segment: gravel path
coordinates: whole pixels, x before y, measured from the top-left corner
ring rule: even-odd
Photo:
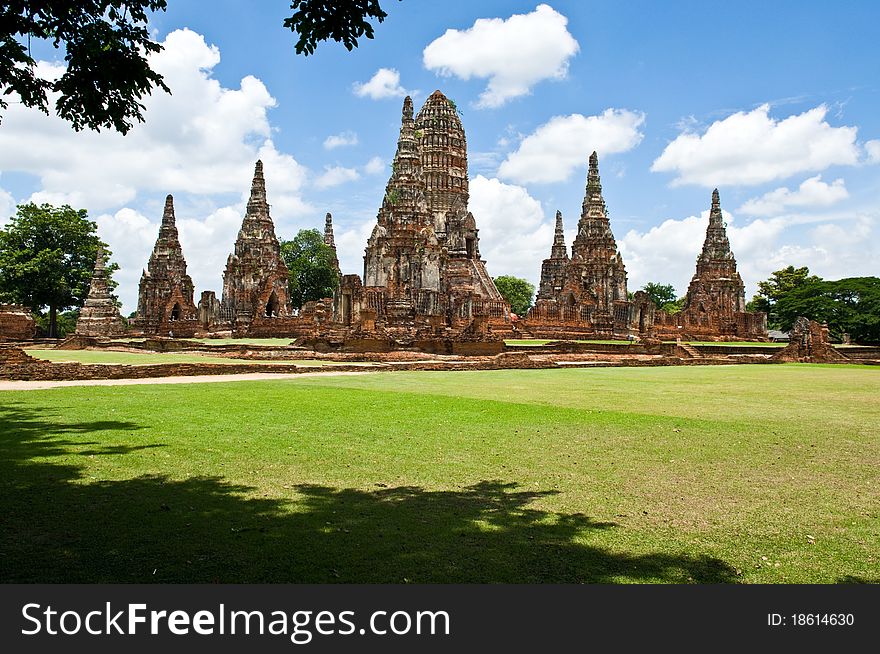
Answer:
[[[293,379],[306,377],[325,376],[358,375],[371,373],[367,372],[326,371],[326,372],[292,373],[256,373],[180,376],[134,379],[84,380],[52,381],[16,381],[0,380],[0,391],[25,390],[37,390],[73,386],[107,386],[153,384],[176,384],[209,383],[264,380]]]

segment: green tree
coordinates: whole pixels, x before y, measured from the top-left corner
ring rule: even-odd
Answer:
[[[506,301],[510,303],[512,311],[519,316],[525,316],[531,306],[535,291],[535,287],[525,279],[505,275],[497,277],[493,279],[498,290]]]
[[[299,36],[295,49],[296,53],[307,55],[314,53],[319,42],[331,39],[342,43],[350,51],[359,45],[357,39],[363,36],[369,39],[374,38],[374,30],[368,19],[375,18],[380,24],[388,14],[383,11],[378,0],[292,0],[290,7],[296,11],[282,23]]]
[[[332,296],[339,283],[334,250],[324,243],[323,235],[316,229],[300,230],[292,241],[281,241],[281,254],[289,270],[289,290],[292,306],[297,309],[307,302]]]
[[[57,313],[66,309],[81,307],[87,296],[98,248],[106,245],[98,238],[96,224],[89,220],[85,210],[76,210],[67,205],[58,208],[47,204],[28,203],[18,206],[16,214],[0,232],[0,298],[28,306],[37,313],[48,307],[48,336],[58,336]],[[113,264],[107,267],[111,274],[118,266]],[[111,282],[111,289],[116,285]]]
[[[776,310],[776,305],[780,299],[794,289],[815,282],[822,280],[818,277],[810,274],[807,267],[796,268],[792,265],[772,273],[770,279],[758,283],[758,292],[747,305],[747,311],[761,311],[768,314],[768,326],[772,329],[790,329],[794,321],[789,322],[781,321]]]
[[[676,302],[676,295],[675,288],[670,284],[662,284],[650,282],[644,285],[641,290],[646,293],[658,308],[668,303]]]
[[[880,278],[874,277],[849,278],[835,281],[822,280],[817,277],[812,277],[777,296],[774,307],[781,328],[790,329],[797,317],[802,316],[827,324],[832,335],[839,338],[846,332],[854,341],[866,343],[880,343]]]
[[[149,56],[162,50],[162,46],[151,39],[149,21],[152,13],[167,10],[167,0],[9,0],[0,5],[0,111],[8,106],[4,96],[15,95],[22,104],[49,114],[48,93],[58,93],[54,111],[77,130],[111,128],[125,135],[136,122],[144,122],[142,99],[156,89],[171,92],[161,75],[149,66]],[[378,0],[292,0],[290,7],[294,12],[282,25],[300,36],[294,48],[298,54],[313,54],[318,43],[330,39],[343,43],[349,51],[356,47],[361,36],[372,39],[374,35],[371,18],[381,23],[387,15],[381,8]],[[32,40],[42,40],[65,52],[66,70],[56,81],[38,77],[30,48]]]

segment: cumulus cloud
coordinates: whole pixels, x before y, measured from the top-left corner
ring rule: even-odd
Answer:
[[[380,68],[367,82],[363,83],[356,82],[353,86],[354,94],[360,97],[368,97],[374,100],[403,97],[407,95],[407,91],[400,85],[400,74],[396,69],[390,68]]]
[[[880,140],[876,139],[865,142],[865,148],[867,155],[867,159],[869,163],[880,163]]]
[[[694,184],[710,187],[721,185],[754,185],[785,178],[798,173],[820,171],[834,165],[852,165],[858,163],[859,151],[856,141],[857,127],[832,127],[826,120],[828,107],[823,105],[778,121],[769,115],[770,104],[765,104],[749,112],[739,112],[713,123],[703,134],[687,132],[680,135],[670,143],[653,163],[651,171],[676,173],[673,185]]]
[[[315,187],[319,189],[324,189],[340,185],[347,182],[359,179],[360,175],[355,168],[348,168],[340,166],[326,166],[324,173],[315,180]]]
[[[328,136],[323,143],[323,148],[330,150],[342,147],[357,145],[359,141],[357,134],[352,131],[345,131],[338,134]]]
[[[525,188],[477,175],[470,183],[469,208],[474,215],[479,229],[481,255],[487,260],[490,276],[511,275],[527,279],[536,284],[539,280],[541,261],[549,255],[554,231],[553,220],[545,220],[543,208],[540,202],[529,195]]]
[[[142,192],[186,192],[200,194],[237,192],[248,178],[258,155],[267,158],[267,177],[275,176],[274,193],[298,195],[307,171],[291,156],[277,151],[270,137],[271,130],[267,113],[277,103],[260,80],[250,75],[242,79],[238,89],[224,88],[212,75],[212,70],[220,61],[219,49],[206,43],[204,37],[187,29],[171,32],[164,41],[165,50],[150,57],[151,65],[164,76],[174,95],[155,93],[144,99],[146,123],[135,126],[126,137],[114,132],[74,132],[65,121],[13,104],[6,113],[0,136],[0,170],[27,172],[40,178],[41,188],[34,201],[65,202],[94,211],[108,209],[131,202]]]
[[[292,155],[279,151],[272,140],[268,111],[277,104],[261,80],[249,75],[243,78],[237,88],[226,88],[212,75],[221,58],[219,50],[194,31],[182,28],[167,35],[162,52],[151,56],[151,66],[165,77],[174,94],[155,93],[144,99],[146,123],[136,125],[126,137],[113,132],[74,132],[64,120],[13,104],[5,113],[0,136],[0,170],[27,173],[38,177],[39,189],[29,200],[87,208],[122,268],[116,273],[125,313],[135,309],[139,276],[158,234],[164,194],[174,193],[182,245],[197,289],[211,288],[219,292],[223,267],[243,216],[255,161],[262,158],[272,214],[280,234],[296,219],[315,211],[301,197],[308,172]],[[64,65],[41,62],[38,68],[47,76],[59,74]]]
[[[500,177],[519,183],[545,183],[565,181],[577,167],[585,165],[590,153],[595,150],[600,156],[627,151],[635,147],[641,142],[643,135],[639,129],[645,121],[645,114],[624,109],[608,108],[601,115],[587,116],[576,114],[554,117],[523,139],[517,150],[509,154],[497,171]]]
[[[0,187],[0,227],[2,227],[15,212],[16,204],[12,194]]]
[[[385,165],[384,160],[380,157],[376,156],[371,158],[364,167],[364,172],[369,175],[373,175],[381,173],[385,170]]]
[[[548,5],[542,3],[531,13],[514,15],[507,19],[495,18],[476,20],[472,27],[465,30],[450,29],[423,50],[423,62],[426,68],[444,76],[454,76],[464,80],[473,78],[488,79],[487,87],[480,96],[477,106],[481,108],[499,107],[511,99],[528,94],[535,84],[546,79],[561,79],[567,76],[569,60],[580,50],[578,43],[567,29],[568,19]]]
[[[750,199],[738,209],[738,213],[767,216],[776,215],[791,208],[817,208],[829,206],[849,197],[843,178],[836,179],[830,184],[823,182],[820,174],[803,181],[798,188],[793,191],[785,187],[780,187],[757,198]]]

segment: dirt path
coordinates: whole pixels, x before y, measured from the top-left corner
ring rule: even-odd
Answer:
[[[92,380],[46,381],[14,381],[0,380],[0,391],[27,390],[36,390],[75,386],[107,386],[153,384],[177,384],[210,383],[263,380],[296,379],[306,377],[353,375],[371,374],[367,372],[327,371],[326,372],[292,373],[252,373],[162,377],[154,378],[129,379]]]

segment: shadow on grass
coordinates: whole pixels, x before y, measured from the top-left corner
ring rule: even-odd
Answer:
[[[99,442],[101,430],[143,430],[146,425],[109,421],[66,424],[23,408],[1,407],[0,412],[0,582],[579,582],[644,581],[713,583],[736,581],[735,570],[719,559],[662,553],[632,555],[589,544],[598,531],[617,528],[613,523],[597,522],[585,515],[548,512],[530,506],[555,491],[524,491],[515,484],[489,480],[458,490],[433,491],[415,487],[378,488],[370,490],[303,485],[278,490],[278,495],[295,494],[292,500],[253,497],[253,489],[214,476],[177,480],[158,475],[115,481],[88,481],[79,465],[51,461],[52,457],[80,454],[123,456],[148,446],[107,445],[80,452],[80,447],[99,445],[70,435],[90,435]]]

